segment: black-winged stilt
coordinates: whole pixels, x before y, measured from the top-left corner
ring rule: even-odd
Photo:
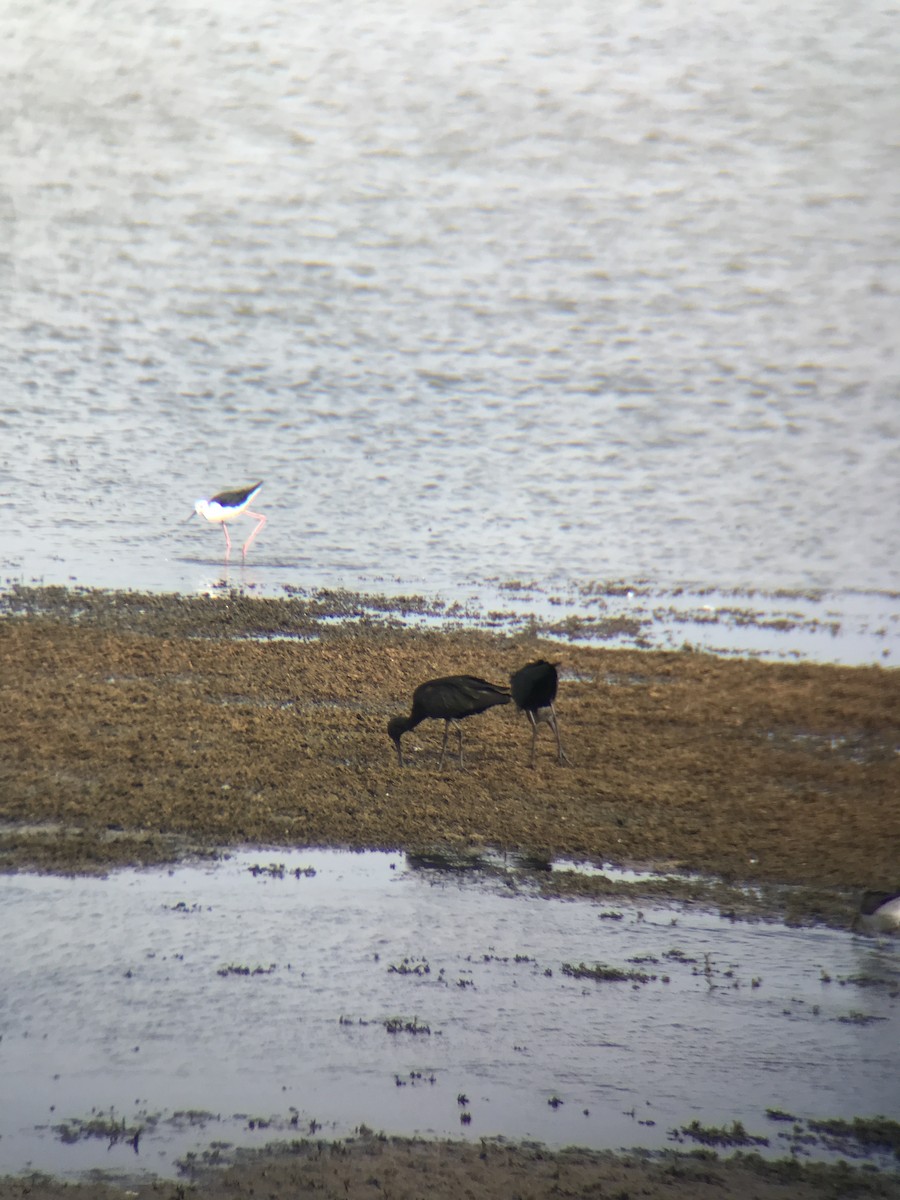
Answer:
[[[266,522],[267,516],[250,511],[248,507],[262,487],[262,481],[248,487],[223,492],[209,499],[201,499],[196,502],[194,515],[200,515],[210,522],[222,524],[226,542],[226,551],[225,562],[229,561],[231,549],[231,540],[226,523],[245,513],[259,522],[242,546],[242,561],[245,560],[247,550]]]
[[[532,728],[531,767],[535,767],[535,747],[538,724],[544,722],[550,725],[556,736],[559,765],[570,761],[562,749],[554,703],[558,688],[557,666],[544,660],[537,660],[524,666],[511,675],[510,682],[512,697],[518,709],[526,713]]]
[[[509,693],[482,679],[467,674],[430,680],[418,686],[414,691],[410,716],[396,716],[388,722],[387,731],[396,748],[400,766],[404,765],[400,739],[403,734],[411,730],[426,719],[445,720],[445,727],[438,769],[442,768],[451,721],[457,724],[459,763],[463,767],[462,731],[458,722],[467,717],[478,714],[494,706],[509,703]]]

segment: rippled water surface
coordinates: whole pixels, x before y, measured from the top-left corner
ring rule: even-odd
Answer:
[[[261,586],[401,583],[427,590],[481,587],[490,579],[538,581],[646,578],[662,585],[896,591],[900,582],[898,361],[900,157],[894,135],[898,28],[887,8],[847,3],[563,3],[390,3],[161,5],[147,0],[11,1],[0,11],[0,65],[8,82],[0,99],[0,573],[6,579],[191,590],[217,579],[222,534],[188,515],[197,496],[261,478],[268,525],[251,551]]]
[[[352,1132],[360,1123],[387,1132],[479,1137],[496,1135],[599,1147],[670,1145],[669,1131],[694,1122],[718,1126],[741,1120],[770,1156],[789,1153],[792,1128],[812,1119],[893,1114],[900,1061],[900,961],[890,941],[831,931],[740,924],[699,911],[540,899],[527,888],[517,896],[505,881],[446,874],[395,854],[246,852],[217,867],[119,873],[106,880],[0,876],[5,959],[0,1018],[0,1171],[31,1169],[176,1172],[175,1159],[218,1143],[246,1145],[316,1132],[327,1138]],[[102,1116],[143,1131],[137,1144],[85,1134],[85,1123]],[[615,983],[577,976],[577,969],[599,963],[636,975]],[[827,1158],[829,1148],[814,1140],[799,1152]],[[770,1108],[794,1121],[772,1120]]]

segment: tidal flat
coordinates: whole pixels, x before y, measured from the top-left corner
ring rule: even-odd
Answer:
[[[235,593],[202,598],[36,589],[0,617],[0,870],[74,875],[218,859],[238,847],[388,849],[450,869],[489,871],[506,855],[531,864],[543,896],[619,906],[669,902],[750,920],[850,929],[861,888],[896,888],[900,821],[900,674],[892,669],[723,659],[691,651],[641,651],[561,643],[532,635],[436,625],[410,629],[392,611],[337,598],[262,600]],[[542,1197],[564,1176],[654,1195],[704,1195],[829,1195],[850,1184],[864,1195],[897,1196],[897,1178],[867,1169],[818,1163],[756,1161],[744,1148],[728,1160],[708,1145],[657,1154],[622,1156],[511,1144],[383,1137],[364,1132],[346,1140],[308,1141],[234,1159],[208,1175],[205,1162],[192,1164],[189,1187],[199,1195],[240,1194],[264,1178],[274,1196],[316,1177],[326,1194],[371,1194],[373,1178],[392,1181],[392,1195],[416,1195],[426,1171],[428,1194],[506,1194],[512,1187]],[[442,727],[429,721],[407,736],[410,765],[401,771],[384,729],[390,715],[407,710],[415,684],[433,676],[469,672],[502,684],[523,662],[542,657],[560,663],[558,713],[570,766],[557,766],[553,736],[540,730],[536,770],[529,769],[530,729],[511,705],[465,722],[466,769],[451,757],[437,773]],[[63,1183],[29,1175],[30,1195],[52,1197]],[[68,1181],[68,1194],[102,1195],[106,1183]],[[180,1184],[135,1182],[147,1194],[176,1195]],[[24,1176],[5,1180],[0,1195],[24,1195]],[[561,860],[585,863],[585,870],[545,870]],[[586,983],[600,987],[597,963],[585,963]],[[714,1128],[732,1129],[734,1113],[723,1111]],[[603,873],[604,863],[634,874]]]

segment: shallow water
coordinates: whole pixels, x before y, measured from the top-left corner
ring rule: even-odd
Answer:
[[[5,76],[0,141],[0,579],[196,592],[220,579],[222,534],[188,515],[196,497],[262,477],[268,525],[252,548],[247,586],[388,586],[485,599],[491,580],[534,579],[545,594],[572,581],[648,579],[655,588],[825,589],[840,614],[865,597],[867,620],[887,605],[896,620],[900,554],[900,415],[896,329],[900,262],[893,99],[900,33],[887,11],[842,0],[781,6],[764,0],[668,7],[627,0],[599,9],[591,3],[462,5],[448,0],[408,9],[344,0],[324,10],[274,1],[169,7],[143,0],[28,1],[0,10],[0,58]]]
[[[511,889],[508,881],[426,869],[396,854],[319,851],[241,853],[221,865],[76,879],[24,875],[0,877],[5,959],[0,1031],[0,1170],[176,1172],[175,1159],[215,1143],[260,1144],[277,1137],[346,1135],[361,1124],[389,1132],[481,1137],[496,1134],[599,1147],[667,1145],[667,1131],[692,1121],[717,1125],[737,1120],[772,1141],[762,1152],[783,1155],[789,1148],[765,1109],[784,1109],[800,1119],[894,1113],[900,1056],[900,962],[891,942],[827,931],[738,924],[705,913],[542,899]],[[54,1127],[112,1111],[130,1127],[144,1126],[137,1148],[102,1137],[65,1142]],[[584,962],[647,972],[648,982],[600,982],[565,975],[562,964]],[[390,1034],[383,1023],[393,1017],[412,1027]]]
[[[455,619],[502,631],[534,627],[545,637],[617,646],[677,650],[686,646],[716,654],[788,660],[808,660],[849,665],[876,664],[894,666],[900,655],[900,596],[882,593],[822,593],[722,591],[712,588],[684,587],[666,590],[643,582],[627,585],[565,584],[549,591],[534,582],[529,586],[516,581],[498,585],[493,581],[465,591],[452,588],[437,596],[436,611],[402,613],[410,624],[444,626]],[[381,595],[397,596],[399,588],[380,583]],[[246,584],[250,571],[243,571],[233,582]],[[224,582],[210,588],[211,594],[225,593]]]

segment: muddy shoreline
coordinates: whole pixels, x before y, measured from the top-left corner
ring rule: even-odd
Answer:
[[[409,629],[388,606],[380,616],[352,597],[264,600],[233,594],[201,599],[22,588],[0,610],[0,871],[92,872],[218,853],[236,845],[392,848],[478,866],[488,846],[540,862],[567,857],[622,865],[647,864],[674,872],[673,878],[615,886],[601,876],[550,874],[545,886],[569,894],[667,897],[755,917],[849,926],[860,888],[896,888],[900,846],[900,671],[726,660],[699,653],[615,650],[460,627]],[[712,1156],[631,1156],[376,1138],[248,1158],[189,1185],[196,1195],[295,1194],[301,1184],[327,1195],[371,1195],[375,1178],[395,1196],[552,1195],[562,1186],[652,1196],[820,1196],[848,1184],[864,1195],[900,1196],[898,1179],[871,1172],[838,1179],[843,1168],[762,1165]],[[559,722],[572,766],[557,767],[553,738],[542,729],[536,770],[528,769],[530,736],[525,720],[506,707],[466,722],[466,770],[451,762],[436,772],[442,729],[428,722],[408,736],[410,767],[400,770],[384,729],[389,716],[406,710],[415,684],[442,673],[469,672],[503,683],[515,668],[538,656],[560,662]],[[55,1180],[0,1180],[0,1196],[57,1196],[65,1186]],[[179,1184],[129,1184],[140,1195],[177,1196]],[[67,1195],[113,1195],[96,1181],[65,1189]]]
[[[352,596],[327,601],[253,599],[242,595],[196,598],[33,589],[0,616],[0,822],[0,868],[76,871],[171,860],[236,844],[338,846],[475,853],[484,845],[546,857],[579,857],[618,864],[662,864],[738,883],[801,886],[850,901],[854,888],[896,888],[900,846],[900,670],[724,660],[700,653],[612,650],[460,628],[421,631],[405,627],[392,615],[360,618]],[[408,736],[410,767],[400,770],[384,729],[389,715],[407,710],[413,687],[428,677],[465,671],[503,683],[518,665],[541,656],[560,662],[559,714],[571,766],[557,767],[551,734],[542,728],[536,770],[528,769],[528,723],[508,705],[465,723],[466,769],[450,760],[436,772],[442,726],[428,721]]]
[[[561,1196],[642,1197],[646,1200],[817,1200],[847,1196],[886,1200],[900,1198],[900,1177],[842,1163],[834,1166],[786,1160],[771,1163],[750,1152],[723,1157],[707,1147],[690,1153],[613,1153],[570,1148],[554,1152],[533,1143],[511,1144],[494,1138],[473,1142],[376,1137],[369,1132],[340,1142],[302,1140],[238,1154],[234,1162],[223,1168],[201,1168],[182,1182],[92,1179],[74,1184],[39,1175],[0,1179],[1,1200],[113,1200],[125,1195],[137,1200],[224,1200],[237,1197],[264,1196],[269,1200],[289,1200],[312,1193],[326,1200],[361,1200],[365,1197],[386,1196],[394,1200],[455,1200],[461,1197],[519,1197],[523,1200],[546,1200]]]

